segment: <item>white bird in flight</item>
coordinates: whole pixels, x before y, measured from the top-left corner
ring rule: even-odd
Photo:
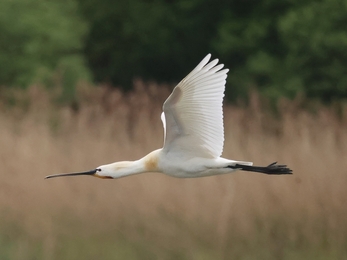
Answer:
[[[224,174],[240,170],[258,172],[268,174],[291,174],[292,170],[283,165],[273,163],[265,167],[253,166],[253,162],[237,161],[220,157],[223,150],[224,138],[223,115],[222,105],[228,69],[222,69],[224,65],[218,63],[218,59],[209,62],[211,56],[209,53],[197,66],[194,70],[185,77],[174,89],[163,105],[163,112],[161,116],[164,129],[164,143],[163,148],[155,150],[137,161],[122,161],[100,166],[90,171],[82,172],[50,175],[45,178],[82,175],[89,175],[101,178],[113,179],[146,172],[160,172],[171,176],[183,178],[190,178]]]

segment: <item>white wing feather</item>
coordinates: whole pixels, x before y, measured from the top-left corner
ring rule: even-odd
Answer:
[[[163,151],[167,153],[176,153],[186,157],[192,157],[215,158],[220,156],[223,150],[224,139],[223,116],[222,105],[226,80],[228,69],[221,70],[224,64],[217,65],[219,61],[216,59],[208,63],[212,55],[208,54],[188,76],[183,79],[175,88],[163,105],[163,112],[161,117],[164,126],[165,136]]]

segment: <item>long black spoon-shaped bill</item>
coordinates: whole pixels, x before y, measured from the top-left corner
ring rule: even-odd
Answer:
[[[52,178],[59,177],[73,176],[86,175],[93,176],[98,170],[99,169],[95,169],[93,170],[92,170],[84,172],[69,173],[57,174],[49,175],[44,178],[46,179]]]

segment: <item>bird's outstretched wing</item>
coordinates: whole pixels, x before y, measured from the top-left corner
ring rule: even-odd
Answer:
[[[228,69],[223,69],[223,64],[218,65],[218,59],[209,62],[211,56],[209,53],[198,65],[195,69],[178,84],[163,105],[163,112],[161,117],[164,126],[165,136],[163,151],[169,153],[175,153],[190,157],[216,158],[220,156],[223,150],[224,139],[223,116],[222,104]]]

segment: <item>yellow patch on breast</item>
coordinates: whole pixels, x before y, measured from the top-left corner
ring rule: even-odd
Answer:
[[[146,171],[151,171],[155,172],[158,171],[158,157],[154,154],[150,154],[145,157],[144,164]]]

